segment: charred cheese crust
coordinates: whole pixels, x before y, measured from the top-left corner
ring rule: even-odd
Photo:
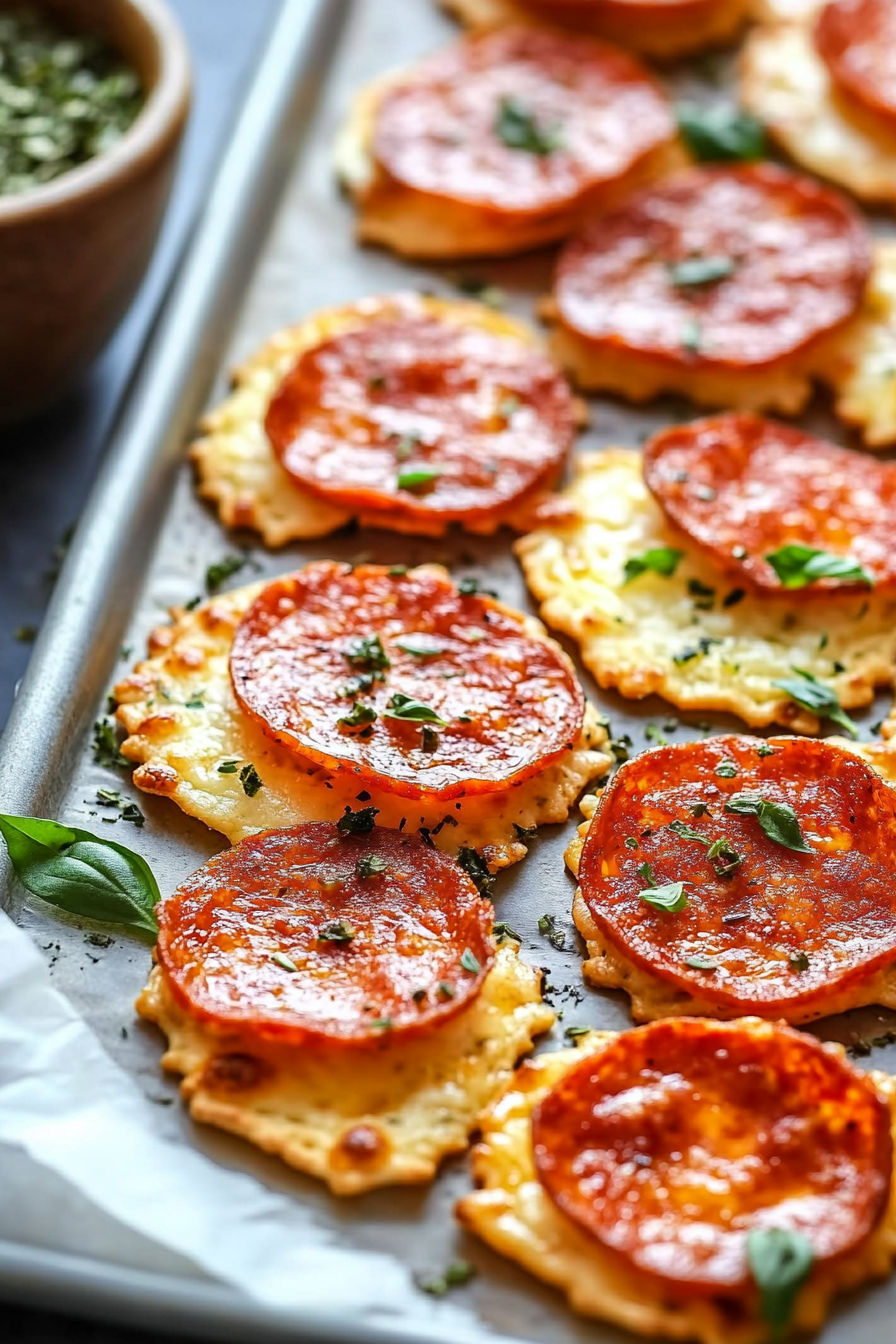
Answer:
[[[702,1016],[717,1018],[736,1018],[743,1013],[717,1005],[712,999],[693,996],[637,965],[615,946],[594,921],[581,892],[576,889],[572,911],[574,922],[586,944],[587,956],[582,967],[584,980],[596,988],[621,990],[630,996],[632,1016],[637,1023],[665,1017]],[[819,998],[813,1007],[796,1013],[784,1013],[773,1005],[766,1016],[776,1019],[783,1018],[796,1025],[871,1004],[896,1009],[896,968],[896,964],[857,983],[848,991]],[[582,850],[598,801],[595,795],[587,795],[580,804],[581,811],[587,818],[567,847],[564,861],[577,879]],[[869,765],[876,766],[875,759],[862,753]],[[896,764],[896,749],[889,752]]]
[[[584,31],[609,38],[646,55],[663,60],[697,52],[731,40],[745,21],[747,7],[743,0],[721,0],[697,15],[671,16],[665,23],[654,19],[645,23],[635,4],[631,18],[611,20],[605,15],[591,19],[584,17],[574,31]],[[561,29],[561,23],[551,23],[523,4],[510,0],[442,0],[443,8],[471,29],[479,31],[525,23]]]
[[[515,947],[499,947],[495,962],[473,1004],[461,1014],[417,1040],[391,1043],[385,1038],[371,1050],[276,1046],[248,1035],[216,1033],[175,1004],[160,967],[155,967],[136,1005],[142,1016],[158,1024],[169,1040],[162,1067],[184,1075],[181,1087],[193,1119],[237,1134],[298,1169],[326,1181],[334,1195],[355,1195],[382,1185],[423,1182],[433,1178],[443,1156],[464,1150],[481,1110],[509,1080],[517,1060],[532,1048],[534,1037],[550,1029],[555,1015],[541,1000],[541,975],[518,957]]]
[[[456,1212],[463,1227],[546,1282],[564,1291],[573,1309],[611,1322],[645,1336],[684,1340],[697,1339],[703,1344],[765,1344],[768,1327],[745,1312],[741,1317],[712,1299],[673,1302],[663,1295],[656,1282],[610,1254],[557,1209],[536,1177],[531,1150],[531,1115],[538,1102],[581,1057],[581,1052],[597,1053],[613,1039],[614,1033],[594,1032],[581,1039],[579,1048],[543,1055],[522,1065],[500,1098],[493,1103],[481,1120],[482,1140],[473,1151],[472,1170],[478,1190],[460,1200]],[[840,1291],[889,1274],[896,1252],[896,1180],[886,1214],[868,1242],[858,1250],[811,1277],[797,1296],[793,1320],[796,1331],[817,1329],[825,1319],[832,1298]],[[891,1107],[896,1135],[896,1080],[879,1071],[871,1074],[875,1086]]]
[[[189,611],[176,612],[173,624],[157,629],[150,638],[150,657],[115,687],[119,721],[129,733],[121,748],[138,765],[133,782],[144,791],[170,797],[182,809],[235,842],[259,831],[294,825],[304,821],[338,820],[347,807],[376,806],[382,826],[428,827],[437,846],[452,854],[465,845],[482,850],[493,869],[516,862],[527,853],[515,829],[562,822],[588,782],[609,770],[606,731],[589,705],[580,737],[567,753],[543,772],[504,792],[440,802],[405,799],[381,790],[367,789],[350,773],[333,774],[305,762],[272,741],[237,706],[229,675],[229,656],[235,629],[264,584],[258,583],[234,590]],[[253,763],[264,785],[252,798],[246,795],[236,773],[219,774],[218,765],[227,760]],[[527,617],[527,632],[546,639],[540,623]]]
[[[625,175],[593,191],[563,211],[553,208],[541,214],[530,212],[516,221],[487,208],[409,188],[396,180],[376,161],[372,148],[379,102],[387,89],[402,80],[400,71],[370,84],[356,95],[347,119],[337,139],[334,158],[338,178],[359,207],[357,234],[359,241],[379,244],[415,261],[505,255],[528,250],[570,236],[596,214],[614,208],[634,190],[686,164],[684,150],[673,140],[641,158]]]
[[[738,586],[720,574],[667,520],[645,485],[638,451],[610,449],[578,456],[574,480],[563,496],[578,511],[578,522],[533,532],[514,546],[544,621],[578,641],[584,662],[601,687],[613,687],[632,699],[658,693],[682,709],[731,711],[753,727],[779,722],[799,732],[818,732],[818,720],[785,697],[772,683],[792,676],[794,666],[806,670],[835,688],[845,709],[870,703],[876,686],[892,684],[896,646],[896,601],[882,597],[771,601],[747,595],[726,609],[721,600]],[[666,578],[650,573],[624,584],[624,562],[652,548],[676,547],[685,553],[673,577]],[[716,592],[712,610],[701,610],[704,597],[688,590],[695,582]]]
[[[201,422],[201,437],[191,446],[190,455],[196,469],[199,495],[215,504],[224,526],[250,528],[260,533],[266,545],[274,549],[294,540],[305,540],[327,535],[347,524],[354,517],[305,490],[283,469],[265,434],[264,421],[270,399],[299,356],[322,343],[402,311],[422,314],[453,325],[475,327],[530,347],[539,344],[534,332],[526,325],[475,302],[412,294],[370,297],[348,305],[319,311],[295,326],[279,332],[234,372],[232,393]],[[361,524],[442,536],[449,525],[437,521],[409,525],[382,513],[360,519]],[[481,534],[494,533],[502,524],[524,528],[528,506],[522,503],[468,529]]]
[[[814,47],[811,25],[815,13],[810,11],[791,22],[771,22],[752,31],[741,54],[741,98],[744,105],[764,123],[773,139],[799,164],[847,189],[864,202],[889,204],[896,200],[896,134],[845,104],[833,87],[826,65]]]

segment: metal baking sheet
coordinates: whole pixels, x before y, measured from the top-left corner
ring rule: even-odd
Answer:
[[[139,833],[120,823],[115,837],[141,849],[166,891],[223,845],[223,840],[164,800],[142,796],[91,762],[87,734],[111,683],[137,655],[169,606],[201,594],[206,566],[242,545],[248,563],[232,584],[281,573],[315,558],[370,559],[388,563],[443,560],[458,574],[477,574],[512,604],[531,608],[506,533],[487,541],[458,535],[445,541],[412,541],[377,531],[350,530],[316,543],[266,554],[251,536],[228,537],[193,494],[190,473],[177,459],[218,367],[213,399],[226,389],[226,370],[275,331],[318,307],[409,286],[453,294],[461,277],[480,276],[507,292],[511,311],[530,320],[551,276],[551,253],[477,266],[413,266],[353,242],[353,212],[334,184],[330,147],[353,92],[366,81],[449,40],[456,32],[431,0],[288,0],[177,290],[129,402],[109,461],[82,522],[3,744],[0,778],[4,808],[100,829],[93,799],[98,785],[118,787],[139,800],[148,820]],[[354,1200],[336,1200],[315,1183],[235,1140],[192,1124],[159,1066],[161,1036],[135,1019],[132,1003],[147,974],[149,953],[123,937],[104,950],[86,946],[83,931],[18,898],[9,886],[5,903],[51,958],[54,982],[82,1013],[110,1053],[160,1107],[166,1132],[292,1196],[310,1210],[309,1234],[350,1246],[390,1252],[411,1269],[427,1274],[462,1255],[480,1270],[464,1293],[478,1324],[465,1339],[623,1344],[627,1334],[569,1312],[561,1297],[456,1228],[450,1209],[469,1184],[465,1158],[449,1161],[432,1187],[381,1190]],[[263,1337],[384,1343],[399,1333],[343,1320],[283,1316],[206,1285],[0,1244],[0,1294],[218,1337],[254,1333]],[[497,911],[523,935],[523,955],[548,969],[549,997],[565,1016],[543,1048],[557,1048],[568,1024],[623,1028],[631,1023],[623,996],[583,989],[579,941],[569,920],[572,886],[561,856],[577,819],[545,829],[522,864],[499,877]],[[585,689],[619,733],[629,733],[640,750],[651,722],[674,741],[736,726],[721,716],[679,715],[658,699],[635,704],[598,690],[579,666]],[[608,400],[595,401],[580,448],[638,442],[649,430],[695,413],[686,403],[667,399],[641,412]],[[891,1332],[896,1296],[895,1282],[868,1290],[837,1311],[823,1337],[830,1344],[877,1344]],[[726,86],[725,63],[701,61],[675,74],[676,90],[713,97]],[[820,1033],[838,1039],[880,1035],[893,1016],[870,1010],[820,1024]],[[259,246],[261,255],[226,357],[220,348]],[[427,1341],[446,1336],[421,1318],[415,1332],[412,1301],[400,1337]],[[556,950],[536,929],[542,913],[551,913],[566,936],[566,949]],[[820,401],[803,423],[834,438],[845,438]],[[268,236],[265,221],[297,149],[301,150]],[[895,1046],[874,1051],[873,1064],[896,1069]],[[338,53],[330,69],[328,53],[339,36]],[[883,699],[861,721],[880,717]]]

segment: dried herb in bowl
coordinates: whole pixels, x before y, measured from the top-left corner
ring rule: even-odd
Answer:
[[[67,32],[33,8],[21,8],[0,12],[0,194],[18,194],[50,181],[109,149],[132,124],[145,98],[137,75],[106,42],[89,35]]]

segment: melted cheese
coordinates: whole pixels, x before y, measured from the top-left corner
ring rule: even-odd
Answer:
[[[719,1006],[711,999],[689,994],[637,965],[615,946],[594,921],[581,892],[576,889],[572,913],[576,927],[586,943],[587,955],[582,967],[584,979],[594,987],[624,991],[630,996],[632,1016],[637,1023],[682,1015],[733,1019],[740,1015],[737,1010]],[[795,1025],[872,1004],[896,1009],[896,969],[895,965],[869,976],[845,992],[820,997],[812,1007],[798,1012],[784,1013],[772,1004],[766,1015],[774,1019],[782,1018]],[[565,851],[566,865],[577,878],[584,841],[597,803],[596,797],[590,794],[581,802],[581,810],[588,818]]]
[[[745,6],[740,0],[719,0],[715,4],[698,14],[672,15],[666,20],[654,12],[647,23],[634,5],[632,16],[614,15],[611,20],[605,13],[591,19],[586,14],[576,26],[576,31],[587,31],[610,38],[636,50],[661,59],[671,59],[728,41],[733,37],[743,22]],[[443,0],[443,7],[473,30],[483,30],[523,23],[554,27],[563,26],[536,17],[533,10],[512,0]]]
[[[879,240],[875,246],[875,266],[867,289],[862,311],[856,322],[851,324],[839,344],[826,376],[836,394],[836,411],[841,418],[859,428],[867,447],[878,448],[896,443],[896,242]],[[893,147],[894,180],[896,184],[896,145]]]
[[[541,1000],[539,974],[518,957],[516,949],[507,944],[498,950],[496,960],[473,1004],[461,1014],[417,1040],[390,1043],[387,1039],[371,1050],[283,1047],[233,1034],[217,1034],[175,1005],[160,968],[156,966],[136,1005],[141,1015],[158,1024],[169,1040],[162,1066],[185,1076],[181,1087],[193,1119],[237,1134],[298,1169],[325,1180],[336,1195],[352,1195],[381,1185],[429,1181],[445,1155],[464,1150],[481,1110],[509,1080],[517,1059],[531,1049],[534,1036],[550,1029],[555,1015]],[[227,1073],[209,1063],[228,1054],[242,1056],[237,1078],[246,1072],[246,1056],[262,1062],[258,1084],[247,1087],[221,1085]]]
[[[155,631],[150,642],[151,657],[115,688],[119,719],[129,734],[121,750],[139,765],[133,780],[142,790],[170,797],[184,810],[235,842],[259,831],[294,825],[303,821],[337,820],[347,807],[377,806],[381,826],[429,827],[437,846],[454,854],[463,845],[482,849],[493,869],[517,861],[527,853],[515,829],[562,822],[588,782],[609,770],[606,731],[589,705],[581,735],[575,746],[542,773],[505,791],[445,802],[412,800],[372,788],[359,800],[364,787],[351,773],[333,774],[309,764],[266,737],[259,726],[240,711],[232,691],[228,663],[234,631],[263,584],[254,583],[177,615],[173,624]],[[253,763],[264,784],[254,797],[246,796],[237,773],[220,774],[217,766],[228,760]],[[543,626],[527,619],[528,632],[544,637]]]
[[[482,1119],[482,1142],[473,1150],[473,1177],[480,1189],[460,1200],[456,1212],[464,1227],[540,1278],[565,1292],[572,1307],[583,1314],[601,1318],[645,1336],[683,1340],[698,1339],[704,1344],[765,1344],[768,1327],[745,1312],[740,1317],[711,1299],[676,1302],[664,1298],[658,1283],[605,1250],[557,1209],[536,1177],[532,1155],[531,1118],[535,1106],[585,1051],[598,1052],[613,1038],[612,1033],[593,1032],[580,1040],[579,1049],[551,1053],[525,1063]],[[889,1273],[896,1253],[896,1182],[882,1222],[862,1248],[812,1276],[797,1297],[793,1318],[796,1330],[816,1330],[823,1322],[835,1293]],[[875,1071],[872,1080],[893,1109],[896,1132],[896,1079]]]
[[[628,697],[641,698],[657,692],[682,709],[731,711],[753,727],[779,722],[803,732],[816,732],[819,721],[775,689],[774,680],[792,677],[794,666],[804,669],[835,688],[845,708],[869,704],[876,686],[891,683],[896,649],[896,601],[882,597],[826,599],[825,603],[748,597],[725,609],[720,600],[735,587],[671,527],[644,483],[638,451],[613,449],[578,457],[576,477],[564,496],[581,515],[577,524],[536,531],[515,544],[530,588],[540,601],[543,620],[577,640],[584,661],[602,687],[615,687]],[[672,578],[648,573],[625,585],[624,562],[652,548],[670,546],[686,552]],[[717,591],[713,610],[703,611],[687,586],[692,579]],[[697,656],[675,662],[693,650]]]
[[[337,175],[360,207],[356,234],[360,241],[382,245],[410,259],[426,260],[505,255],[535,248],[571,235],[597,212],[611,210],[635,189],[681,167],[687,161],[681,147],[671,140],[643,157],[628,173],[561,209],[522,213],[519,218],[497,214],[494,209],[420,191],[401,184],[376,162],[372,149],[377,111],[383,93],[401,78],[400,71],[375,81],[356,95],[348,118],[337,139],[334,158]]]
[[[249,527],[259,532],[267,546],[278,547],[292,540],[310,539],[328,534],[347,524],[353,516],[302,489],[280,464],[265,434],[264,421],[271,396],[302,353],[320,344],[394,313],[396,303],[453,325],[475,327],[532,347],[537,340],[530,328],[480,303],[406,294],[398,296],[368,298],[346,306],[318,312],[296,326],[279,332],[234,373],[232,394],[203,418],[202,435],[192,446],[190,456],[197,470],[199,494],[216,505],[222,522],[229,527]],[[441,535],[446,531],[446,523],[395,524],[385,514],[360,521],[375,526]],[[481,521],[468,530],[491,534],[505,522],[515,526],[513,510]]]
[[[809,12],[802,22],[773,23],[755,30],[748,39],[741,56],[741,97],[744,105],[762,121],[778,144],[802,166],[844,187],[864,201],[888,203],[896,201],[896,135],[847,108],[833,90],[827,68],[812,43]]]

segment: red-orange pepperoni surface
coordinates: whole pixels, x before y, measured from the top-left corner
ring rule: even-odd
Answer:
[[[896,587],[896,547],[893,543],[893,521],[896,516],[896,466],[826,442],[793,427],[752,415],[733,413],[670,427],[654,436],[644,448],[644,474],[647,485],[671,522],[685,533],[722,570],[764,592],[793,594],[765,557],[793,543],[850,559],[867,573],[878,589]],[[799,590],[801,598],[847,591],[867,591],[869,585],[860,579],[829,577],[815,580]]]
[[[888,1199],[892,1164],[891,1115],[868,1079],[815,1039],[780,1025],[717,1022],[686,1018],[660,1021],[619,1035],[606,1049],[575,1064],[537,1108],[533,1118],[534,1153],[539,1180],[563,1213],[638,1269],[688,1293],[750,1290],[745,1240],[753,1229],[781,1228],[800,1232],[812,1242],[816,1265],[856,1249],[879,1223]]]
[[[266,586],[236,631],[230,662],[232,680],[239,704],[277,742],[331,769],[352,771],[361,781],[406,797],[449,798],[501,790],[540,772],[576,742],[584,716],[584,699],[571,663],[557,645],[528,631],[523,617],[478,593],[461,593],[444,573],[427,567],[400,573],[381,566],[319,562]],[[355,714],[356,724],[340,722]]]
[[[625,207],[601,219],[565,247],[558,265],[555,294],[559,317],[566,326],[598,348],[652,357],[693,368],[754,371],[794,354],[853,315],[861,302],[872,259],[866,225],[842,196],[811,179],[770,164],[734,168],[696,168],[638,194]],[[715,280],[692,284],[695,262],[717,267]]]
[[[585,193],[620,178],[675,134],[668,104],[658,84],[635,58],[601,41],[523,27],[470,37],[423,61],[384,93],[377,115],[373,150],[378,163],[401,185],[451,201],[483,207],[501,217],[537,216],[574,205]]]
[[[173,994],[192,1016],[222,1029],[242,1030],[285,1044],[298,1045],[313,1037],[337,1045],[360,1045],[429,1031],[473,1001],[493,960],[492,908],[455,861],[413,836],[374,826],[365,834],[341,834],[332,823],[316,823],[255,835],[209,861],[159,905],[158,958]]]
[[[402,312],[396,304],[394,313],[305,351],[273,397],[266,418],[266,431],[281,462],[298,484],[339,507],[368,514],[380,512],[410,522],[469,520],[504,510],[540,485],[554,485],[575,436],[574,399],[562,375],[543,353],[516,340],[411,310]]]
[[[835,0],[821,10],[815,25],[815,43],[837,87],[874,113],[886,119],[892,128],[896,128],[896,3],[892,0]]]
[[[580,889],[593,919],[613,945],[637,965],[660,979],[725,1010],[771,1014],[810,1011],[817,1000],[848,989],[896,960],[896,792],[857,757],[822,740],[780,737],[768,742],[745,736],[722,736],[645,752],[621,768],[604,794],[585,841],[579,872]],[[768,835],[758,816],[725,810],[742,794],[793,808],[808,854],[786,847]],[[688,905],[677,912],[656,909],[641,897],[642,890],[683,882]],[[716,841],[725,841],[734,858],[710,850]]]

